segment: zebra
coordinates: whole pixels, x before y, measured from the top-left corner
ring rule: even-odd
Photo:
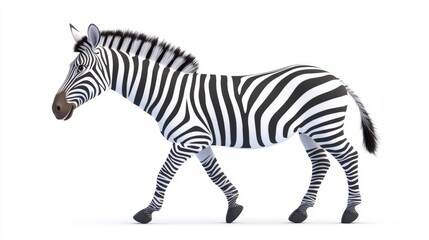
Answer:
[[[361,201],[358,180],[358,152],[347,139],[344,133],[344,125],[349,95],[353,98],[360,111],[364,145],[369,153],[375,154],[378,144],[378,140],[373,122],[358,96],[338,78],[319,68],[307,65],[294,65],[261,74],[234,76],[198,73],[198,64],[194,56],[157,38],[130,31],[100,31],[96,25],[90,23],[86,36],[70,24],[71,33],[76,42],[73,50],[79,54],[71,64],[68,75],[56,94],[52,106],[52,111],[57,119],[69,120],[76,108],[109,89],[114,90],[149,114],[157,121],[161,134],[172,143],[172,147],[157,177],[155,192],[149,205],[134,215],[134,219],[140,223],[149,223],[152,219],[152,213],[161,209],[167,187],[179,168],[185,161],[193,156],[197,157],[210,178],[224,193],[228,203],[226,222],[231,224],[241,213],[244,207],[236,202],[240,193],[223,172],[210,146],[224,146],[238,148],[257,148],[266,147],[282,142],[297,133],[312,163],[312,174],[309,187],[299,206],[289,217],[290,222],[300,223],[307,219],[307,209],[314,206],[319,188],[330,166],[328,152],[338,161],[346,174],[348,185],[348,202],[341,219],[341,223],[351,223],[357,219],[358,214],[355,208]]]

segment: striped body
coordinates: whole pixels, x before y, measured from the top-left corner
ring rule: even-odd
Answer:
[[[301,65],[292,66],[262,74],[242,76],[233,76],[178,72],[146,59],[121,55],[116,52],[109,52],[121,61],[130,63],[123,65],[125,69],[111,67],[112,77],[112,83],[111,88],[135,104],[154,117],[157,121],[162,134],[170,141],[178,143],[186,143],[190,141],[207,141],[207,144],[240,148],[255,148],[269,146],[283,141],[291,136],[296,132],[310,132],[318,129],[309,129],[314,125],[326,122],[335,121],[328,126],[334,125],[342,120],[345,114],[347,101],[345,97],[347,92],[340,80],[325,71],[311,66]],[[183,134],[190,129],[195,130]],[[110,54],[107,49],[105,55]]]

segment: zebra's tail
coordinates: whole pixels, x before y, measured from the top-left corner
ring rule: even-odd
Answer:
[[[344,86],[350,95],[352,96],[359,108],[360,113],[361,117],[361,121],[363,136],[364,143],[366,148],[369,153],[373,154],[377,151],[378,143],[378,139],[374,125],[369,115],[359,97],[346,85],[344,85]]]

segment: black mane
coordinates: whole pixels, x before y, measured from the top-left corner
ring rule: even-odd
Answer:
[[[101,31],[99,46],[107,47],[113,49],[135,56],[140,56],[149,59],[173,69],[188,73],[195,73],[198,69],[198,64],[194,56],[186,53],[178,47],[175,47],[163,41],[159,41],[158,38],[145,35],[145,34],[128,31],[122,31],[119,30],[115,31]],[[85,37],[79,41],[78,41],[74,47],[74,51],[78,52],[80,48],[84,48],[87,43],[87,38]]]

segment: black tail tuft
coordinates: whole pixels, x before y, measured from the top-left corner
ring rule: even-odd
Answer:
[[[362,124],[363,138],[365,146],[368,152],[372,154],[375,154],[377,150],[378,144],[378,139],[374,125],[371,120],[369,116],[369,115],[366,116],[367,118],[365,122],[362,118]]]
[[[360,100],[358,96],[347,86],[345,84],[345,87],[351,96],[352,96],[359,108],[361,116],[361,121],[363,134],[363,138],[365,146],[368,152],[372,154],[375,154],[377,150],[378,144],[378,138],[377,136],[375,127],[370,117],[363,104]]]

